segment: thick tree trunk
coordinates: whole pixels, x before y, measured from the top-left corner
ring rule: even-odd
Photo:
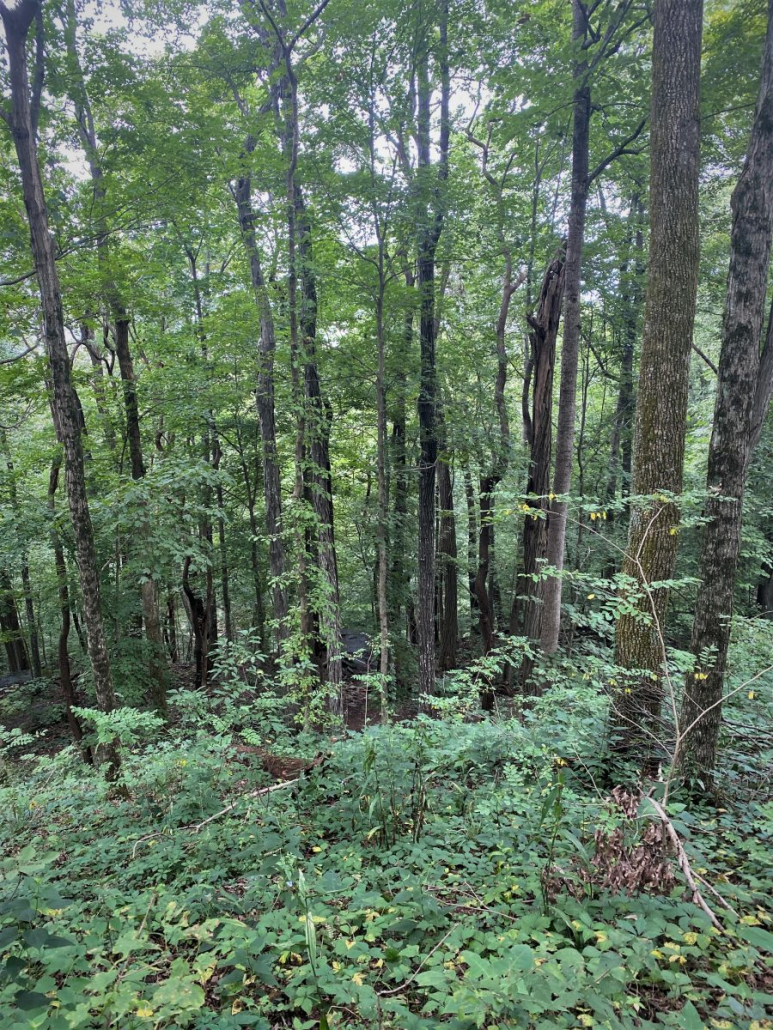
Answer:
[[[570,491],[574,453],[576,390],[580,336],[582,255],[585,229],[585,219],[589,182],[589,135],[591,111],[591,93],[586,74],[586,62],[580,58],[574,68],[575,91],[574,96],[571,197],[564,278],[564,319],[553,491],[557,498],[551,503],[548,518],[546,564],[561,573],[564,565],[568,504],[565,498]],[[547,654],[553,653],[558,647],[561,615],[562,577],[558,575],[547,577],[542,586],[543,607],[541,631],[541,648]],[[586,14],[581,0],[573,0],[573,38],[576,44],[586,36]]]
[[[698,590],[692,633],[691,650],[697,662],[694,672],[687,677],[680,719],[681,753],[676,757],[684,774],[709,784],[714,772],[725,682],[736,572],[740,548],[742,507],[750,450],[753,402],[758,383],[761,339],[773,223],[773,0],[768,1],[768,24],[759,95],[746,160],[731,200],[732,215],[731,251],[713,426],[709,452],[705,514],[708,520],[703,529]]]
[[[632,493],[637,498],[654,498],[633,502],[623,571],[638,584],[637,614],[622,614],[616,626],[616,663],[630,671],[616,692],[611,731],[616,744],[626,751],[638,750],[646,755],[658,730],[665,656],[663,641],[668,589],[649,590],[650,583],[672,578],[677,554],[678,504],[669,496],[681,493],[686,426],[689,366],[696,303],[699,253],[698,188],[700,145],[700,115],[699,98],[703,0],[657,0],[654,21],[650,202],[651,224],[649,271],[637,398]]]
[[[11,128],[21,173],[23,190],[40,293],[46,346],[53,390],[52,405],[57,434],[64,447],[67,491],[74,532],[89,652],[98,704],[105,713],[114,709],[115,698],[108,652],[104,634],[100,604],[99,571],[89,510],[78,410],[72,385],[69,358],[65,338],[61,294],[56,266],[53,236],[49,230],[43,185],[38,162],[26,61],[25,41],[38,5],[32,0],[23,0],[11,10],[0,6],[5,31],[12,92]],[[110,744],[104,750],[108,778],[114,778],[119,771],[118,749]]]

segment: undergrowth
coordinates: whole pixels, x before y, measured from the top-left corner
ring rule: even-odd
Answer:
[[[74,750],[6,765],[0,796],[3,835],[0,896],[0,1006],[4,1030],[179,1027],[194,1030],[361,1027],[396,1030],[489,1028],[748,1028],[771,1027],[773,927],[769,906],[772,805],[748,795],[741,806],[700,810],[672,796],[668,811],[697,875],[710,882],[733,911],[705,890],[723,925],[719,931],[695,903],[671,854],[651,849],[653,814],[642,797],[626,815],[603,786],[603,706],[593,694],[556,688],[519,719],[465,723],[458,714],[367,730],[336,741],[285,736],[277,720],[249,724],[249,704],[212,702],[207,713],[201,695],[177,694],[175,731],[137,724],[118,789],[85,768]],[[260,755],[267,750],[320,760],[277,791]],[[646,866],[635,886],[624,864]],[[132,738],[130,718],[124,720],[124,741]]]

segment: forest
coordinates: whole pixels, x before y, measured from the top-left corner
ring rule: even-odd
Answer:
[[[0,0],[0,1023],[5,1030],[236,1030],[474,1030],[773,1029],[773,531],[773,0]]]

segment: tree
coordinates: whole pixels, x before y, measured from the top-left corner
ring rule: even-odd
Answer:
[[[771,377],[760,354],[773,221],[773,0],[769,0],[767,29],[759,93],[745,163],[730,203],[733,214],[730,259],[712,433],[709,449],[704,529],[701,549],[699,585],[690,647],[696,662],[694,671],[687,675],[679,726],[682,737],[680,763],[684,772],[709,784],[714,772],[726,674],[735,581],[741,542],[742,509],[748,466],[754,443],[752,429],[761,426],[770,397]]]
[[[589,150],[592,107],[590,77],[603,61],[618,51],[624,42],[648,17],[647,12],[626,26],[624,21],[633,7],[633,0],[625,0],[615,6],[605,29],[595,28],[590,23],[589,7],[581,0],[573,0],[573,40],[576,50],[573,77],[572,181],[564,275],[564,316],[555,457],[552,492],[555,496],[548,514],[546,563],[557,575],[548,574],[542,585],[542,607],[540,642],[544,653],[551,654],[558,648],[561,621],[562,571],[564,566],[569,492],[571,486],[574,457],[577,381],[581,323],[582,256],[585,237],[586,210],[590,185],[612,162],[622,155],[645,127],[643,120],[591,171],[589,167]],[[591,59],[586,53],[591,46],[596,46]]]
[[[1,112],[11,131],[21,174],[24,201],[39,288],[46,349],[51,376],[52,408],[57,434],[64,448],[66,485],[77,550],[79,574],[89,652],[98,704],[104,713],[113,710],[115,699],[109,655],[105,638],[100,603],[100,583],[87,493],[78,405],[71,378],[70,362],[65,338],[64,319],[53,238],[49,230],[46,202],[38,159],[36,136],[42,86],[42,40],[39,34],[34,85],[31,91],[28,74],[26,44],[31,24],[41,16],[37,0],[23,0],[12,9],[0,3],[0,13],[5,31],[10,75],[12,108]],[[104,749],[108,779],[117,777],[120,763],[117,747],[110,745]]]
[[[417,286],[420,304],[420,325],[421,381],[418,404],[420,433],[418,578],[417,621],[419,660],[419,692],[433,694],[435,681],[435,573],[436,467],[438,455],[435,284],[435,259],[444,217],[443,186],[447,178],[450,135],[450,77],[448,59],[448,0],[442,0],[439,13],[439,39],[437,57],[440,79],[439,157],[435,185],[428,176],[432,167],[431,144],[431,109],[432,87],[430,76],[431,28],[423,8],[416,43],[417,141],[418,163],[416,178],[419,200],[417,248]]]
[[[703,0],[658,0],[655,6],[652,78],[650,212],[651,233],[649,267],[637,398],[632,491],[634,496],[623,571],[637,586],[637,611],[620,615],[616,628],[616,663],[629,672],[615,695],[612,735],[621,748],[645,747],[655,729],[661,703],[664,654],[663,633],[669,592],[667,582],[673,575],[677,552],[679,512],[676,497],[682,490],[690,354],[696,306],[699,254],[698,193],[700,146],[699,88]]]

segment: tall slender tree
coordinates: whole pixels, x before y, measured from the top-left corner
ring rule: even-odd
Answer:
[[[22,0],[13,9],[0,2],[0,13],[5,31],[11,86],[11,110],[0,109],[11,131],[21,174],[23,193],[40,295],[44,335],[52,386],[52,407],[56,432],[64,448],[66,485],[76,545],[83,608],[89,652],[98,704],[105,713],[114,709],[115,699],[111,668],[101,613],[99,572],[87,494],[79,408],[71,378],[70,360],[66,342],[61,292],[56,264],[54,238],[49,229],[47,208],[37,149],[37,125],[42,87],[42,38],[38,45],[35,77],[32,90],[29,81],[26,44],[31,24],[42,16],[38,0]],[[118,775],[120,761],[117,747],[110,745],[104,749],[108,778]]]

